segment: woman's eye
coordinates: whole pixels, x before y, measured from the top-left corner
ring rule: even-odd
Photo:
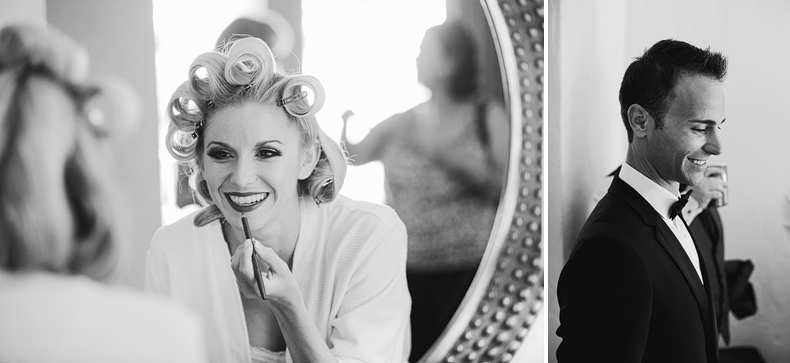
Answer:
[[[256,155],[257,157],[266,158],[276,157],[281,156],[281,154],[278,150],[272,149],[261,149],[257,151]]]
[[[216,160],[223,160],[227,159],[231,157],[230,153],[224,150],[218,149],[209,149],[206,154],[210,157]]]

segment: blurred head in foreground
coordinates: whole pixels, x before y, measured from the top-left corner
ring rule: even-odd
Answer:
[[[115,268],[118,247],[115,206],[111,198],[103,141],[109,136],[121,133],[136,119],[136,98],[128,87],[118,80],[107,78],[90,78],[88,74],[88,56],[84,49],[63,34],[53,29],[43,29],[25,25],[11,25],[0,29],[0,237],[0,269],[7,272],[47,271],[60,274],[83,274],[95,279],[106,278]]]

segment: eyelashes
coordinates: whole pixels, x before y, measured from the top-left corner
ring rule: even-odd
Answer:
[[[231,155],[231,154],[223,149],[219,148],[211,148],[206,151],[206,155],[216,160],[223,160],[227,159],[232,156]]]
[[[229,151],[223,148],[217,147],[213,147],[206,150],[206,155],[211,158],[216,160],[221,161],[227,160],[233,157],[233,154]],[[255,158],[268,159],[282,156],[282,152],[276,149],[267,147],[265,148],[261,148],[256,150],[255,154]]]
[[[263,148],[256,151],[256,156],[259,157],[267,158],[276,157],[282,156],[282,154],[279,150],[271,148]]]

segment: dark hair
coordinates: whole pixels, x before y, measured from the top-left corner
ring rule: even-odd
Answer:
[[[626,70],[620,87],[619,98],[621,109],[621,116],[627,131],[629,143],[633,140],[633,132],[630,127],[627,112],[629,107],[634,104],[639,104],[655,118],[657,128],[661,128],[663,124],[663,119],[668,109],[668,97],[682,75],[702,75],[721,81],[726,77],[727,65],[727,59],[721,53],[699,48],[685,42],[669,39],[658,41],[641,56],[635,59]]]
[[[238,18],[232,22],[223,30],[216,43],[217,49],[220,49],[227,44],[240,35],[245,35],[259,38],[268,44],[277,44],[278,36],[273,28],[269,25],[262,22],[247,18]]]
[[[454,72],[451,76],[448,88],[449,94],[457,99],[465,99],[474,95],[477,90],[477,78],[478,74],[477,55],[476,45],[471,33],[464,24],[458,21],[449,21],[431,28],[426,31],[426,35],[435,35],[442,45],[442,49],[449,57],[453,59],[456,65]]]

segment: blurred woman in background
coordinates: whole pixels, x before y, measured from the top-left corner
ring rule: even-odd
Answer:
[[[383,162],[388,190],[388,202],[403,220],[408,230],[408,282],[413,301],[412,315],[413,348],[410,360],[417,361],[442,332],[462,300],[476,272],[491,233],[500,195],[504,182],[509,146],[509,123],[503,107],[478,91],[478,70],[476,46],[469,30],[456,20],[426,30],[416,63],[418,79],[431,93],[430,99],[401,114],[397,114],[378,124],[359,144],[347,143],[345,118],[341,137],[354,164],[361,165],[376,160]]]

